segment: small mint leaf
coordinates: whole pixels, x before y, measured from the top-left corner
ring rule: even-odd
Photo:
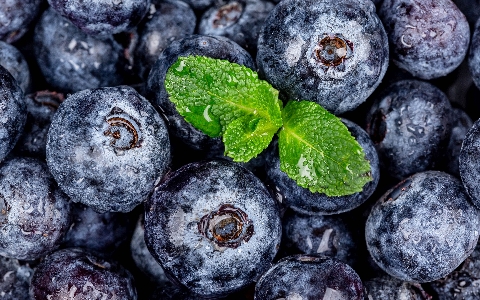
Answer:
[[[274,133],[282,126],[281,103],[278,97],[278,91],[265,81],[259,80],[257,73],[246,67],[223,60],[197,56],[180,57],[167,71],[165,82],[165,87],[171,101],[175,104],[178,111],[188,122],[211,137],[216,137],[225,134],[224,139],[226,154],[238,161],[247,161],[255,156],[267,147]],[[269,136],[270,140],[266,141]]]
[[[290,101],[282,111],[283,127],[279,133],[279,149],[281,168],[288,176],[297,181],[298,185],[308,189],[312,192],[324,193],[329,196],[343,196],[362,191],[363,186],[372,179],[370,173],[370,164],[365,158],[365,153],[357,141],[353,138],[345,125],[335,116],[316,103],[307,101]]]

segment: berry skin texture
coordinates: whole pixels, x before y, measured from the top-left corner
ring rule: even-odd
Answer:
[[[226,37],[218,36],[214,36],[192,35],[176,41],[172,42],[169,47],[164,50],[153,66],[146,82],[147,96],[158,109],[164,114],[168,121],[169,133],[190,147],[196,150],[208,150],[222,148],[221,138],[211,138],[186,121],[178,112],[174,104],[170,100],[164,84],[167,71],[177,60],[181,56],[195,55],[227,60],[233,63],[245,66],[253,70],[255,69],[255,64],[249,53],[237,44]]]
[[[30,281],[33,274],[33,270],[29,267],[28,263],[22,263],[15,259],[12,259],[0,256],[0,276],[3,280],[0,284],[0,294],[3,300],[14,300],[29,299],[29,291]]]
[[[23,132],[27,116],[26,107],[23,93],[21,89],[14,78],[4,67],[0,66],[0,161],[1,163],[4,159],[13,148]]]
[[[468,57],[468,65],[474,82],[477,87],[480,87],[480,20],[475,23],[471,44]]]
[[[293,255],[285,258],[281,260],[263,275],[255,286],[255,300],[299,299],[342,299],[359,300],[364,299],[364,288],[361,279],[353,269],[345,263],[320,255]]]
[[[390,85],[374,102],[367,116],[366,130],[374,143],[380,160],[380,166],[391,176],[397,179],[402,179],[412,174],[436,168],[448,145],[452,126],[452,107],[446,95],[436,87],[429,83],[415,80],[403,80]]]
[[[29,91],[30,87],[30,73],[28,65],[24,57],[20,51],[14,46],[0,40],[0,65],[7,69],[10,73],[15,79],[25,94]]]
[[[278,204],[260,180],[249,171],[234,163],[226,161],[212,161],[188,164],[169,175],[165,182],[158,186],[145,206],[145,241],[149,250],[162,266],[167,274],[172,277],[180,284],[202,297],[215,297],[224,296],[241,289],[254,282],[268,269],[280,246],[281,226]]]
[[[76,26],[88,35],[98,36],[103,37],[132,29],[135,26],[141,21],[148,11],[151,1],[149,0],[56,0],[48,0],[50,6],[54,9],[61,15],[67,18]]]
[[[480,153],[480,120],[477,120],[468,131],[463,142],[460,152],[459,161],[459,168],[460,176],[466,191],[476,206],[480,209],[480,188],[478,184],[478,179],[480,175],[480,165],[479,161]]]
[[[72,200],[89,206],[99,213],[108,212],[128,212],[145,200],[153,189],[156,181],[165,174],[170,163],[170,143],[165,123],[146,99],[141,96],[131,87],[119,86],[80,91],[70,96],[62,103],[54,116],[48,135],[46,152],[49,168],[59,185]]]
[[[32,260],[40,258],[59,247],[66,232],[71,223],[71,211],[69,199],[60,189],[49,172],[46,164],[41,160],[30,158],[14,158],[4,161],[0,168],[0,255],[7,257],[24,260]]]
[[[44,259],[38,266],[33,275],[30,290],[30,296],[32,300],[37,300],[94,299],[136,300],[137,296],[132,275],[121,266],[114,262],[106,261],[77,248],[69,248],[55,252]]]
[[[347,127],[353,136],[364,150],[366,159],[370,162],[371,171],[373,180],[365,184],[362,191],[350,195],[335,197],[330,197],[322,193],[313,193],[308,189],[301,187],[285,173],[280,168],[280,162],[276,140],[268,149],[266,153],[266,161],[265,165],[267,178],[272,184],[281,198],[281,202],[293,210],[302,214],[313,215],[326,215],[337,214],[352,210],[366,201],[372,194],[375,190],[380,177],[379,161],[377,153],[373,144],[369,136],[361,127],[354,123],[343,118],[342,121]]]
[[[469,44],[470,30],[469,25],[465,17],[455,4],[450,0],[384,0],[379,10],[379,15],[384,25],[388,35],[392,58],[393,62],[399,67],[406,70],[416,77],[427,80],[447,75],[460,65],[466,55]]]
[[[428,171],[412,175],[384,194],[373,207],[367,220],[365,232],[367,247],[374,261],[386,272],[392,276],[405,281],[422,283],[436,280],[445,276],[454,270],[473,252],[478,240],[480,220],[477,208],[473,205],[465,192],[460,180],[446,173],[437,171]]]
[[[13,43],[22,37],[28,30],[32,22],[40,11],[41,5],[43,0],[13,0],[7,1],[5,0],[0,3],[0,22],[3,26],[0,26],[0,39],[8,43]]]
[[[73,92],[106,86],[115,86],[121,84],[122,80],[121,73],[121,46],[111,37],[107,37],[101,40],[86,34],[75,27],[72,23],[55,12],[52,8],[48,8],[42,15],[35,28],[34,43],[33,47],[37,62],[45,79],[55,90],[63,92]]]
[[[334,114],[340,114],[354,109],[366,100],[379,84],[387,69],[389,56],[388,39],[382,24],[375,12],[375,7],[370,0],[351,1],[347,0],[329,0],[325,1],[307,0],[283,0],[274,8],[265,22],[258,39],[257,64],[261,75],[278,90],[288,96],[290,100],[307,100],[316,102]]]

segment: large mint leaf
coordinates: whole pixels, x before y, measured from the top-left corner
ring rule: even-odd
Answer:
[[[352,136],[342,121],[317,104],[309,101],[290,101],[282,111],[283,126],[279,133],[279,149],[281,168],[287,175],[297,181],[298,185],[308,189],[312,192],[320,192],[330,196],[341,196],[360,192],[365,184],[371,180],[370,165],[366,159],[362,148]]]
[[[179,57],[179,60],[169,68],[166,76],[165,87],[171,100],[185,120],[211,137],[215,137],[225,134],[224,139],[226,153],[236,161],[247,161],[254,157],[266,148],[274,134],[282,126],[281,103],[278,99],[278,91],[265,81],[259,80],[257,73],[248,68],[227,61],[198,56]]]

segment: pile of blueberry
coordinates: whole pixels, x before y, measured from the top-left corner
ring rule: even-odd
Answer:
[[[480,65],[480,1],[450,0],[0,0],[0,300],[238,299],[273,300],[480,299],[480,120]],[[262,154],[246,163],[237,163],[225,156],[221,138],[211,138],[181,117],[165,88],[166,72],[181,56],[197,55],[226,60],[251,68],[278,90],[281,100],[312,100],[339,117],[363,149],[373,178],[356,194],[332,197],[303,188],[281,170],[276,138]]]

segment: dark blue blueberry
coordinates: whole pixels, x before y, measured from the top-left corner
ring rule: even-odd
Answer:
[[[460,176],[467,192],[476,206],[480,209],[480,188],[478,181],[480,174],[480,120],[477,120],[468,131],[463,142],[460,153],[459,160],[459,168]]]
[[[451,175],[437,171],[428,171],[413,175],[401,182],[382,196],[372,209],[366,223],[365,235],[368,250],[375,261],[383,270],[392,276],[405,281],[422,283],[436,280],[445,276],[454,270],[473,252],[479,237],[480,218],[478,209],[471,202],[460,181]]]
[[[193,11],[185,2],[176,0],[167,0],[160,3],[154,7],[155,9],[153,14],[147,16],[144,20],[138,27],[139,40],[134,52],[135,56],[135,67],[139,76],[144,79],[146,79],[150,70],[164,49],[168,47],[172,41],[185,37],[194,33],[196,22],[196,17]]]
[[[36,26],[33,46],[38,64],[47,82],[58,91],[71,92],[106,86],[113,86],[121,84],[122,80],[121,74],[122,64],[121,55],[122,47],[110,37],[101,40],[83,33],[69,21],[58,14],[50,7],[43,14]]]
[[[247,50],[251,53],[256,53],[258,36],[261,28],[265,20],[275,5],[269,1],[261,0],[242,0],[236,1],[229,1],[225,4],[211,8],[204,13],[199,24],[198,33],[208,35],[224,36],[232,40]]]
[[[5,0],[0,2],[0,39],[9,43],[13,43],[22,37],[29,29],[32,22],[40,11],[43,0],[11,0],[7,1]]]
[[[16,152],[23,156],[31,156],[44,159],[46,155],[47,136],[53,116],[61,102],[64,100],[64,95],[60,93],[45,91],[40,91],[33,94],[26,95],[24,99],[27,107],[27,120],[22,134],[15,147]]]
[[[49,3],[58,13],[67,18],[76,26],[84,32],[90,35],[95,35],[103,37],[130,30],[140,22],[146,14],[150,8],[151,0],[48,0]]]
[[[169,67],[175,63],[179,56],[198,55],[227,60],[250,68],[255,69],[253,61],[249,53],[234,42],[227,38],[219,36],[215,37],[211,36],[193,35],[171,43],[169,47],[164,50],[152,68],[147,81],[147,91],[148,97],[164,114],[168,121],[169,130],[170,134],[196,150],[202,150],[223,147],[220,137],[213,139],[208,136],[185,121],[183,117],[178,113],[175,106],[170,100],[164,86],[165,77]]]
[[[387,69],[388,61],[388,39],[382,24],[375,12],[375,7],[370,0],[351,1],[347,0],[287,0],[279,3],[266,19],[258,41],[257,63],[259,70],[268,82],[292,99],[315,101],[334,114],[339,114],[352,110],[365,101],[380,83]]]
[[[46,164],[41,160],[30,158],[14,158],[4,161],[0,166],[0,255],[23,260],[33,260],[44,256],[59,247],[62,240],[71,223],[71,212],[69,199],[59,188],[49,171]]]
[[[453,120],[451,132],[451,135],[446,154],[446,160],[447,164],[446,167],[448,172],[453,175],[460,176],[459,167],[459,158],[462,144],[469,129],[473,126],[473,122],[466,112],[458,108],[453,108]]]
[[[282,203],[296,211],[304,214],[321,215],[337,214],[351,210],[357,207],[368,199],[375,190],[380,177],[379,160],[374,146],[367,133],[359,126],[347,120],[341,119],[364,150],[366,159],[370,162],[371,171],[373,180],[369,182],[364,186],[362,191],[351,195],[336,197],[330,197],[322,193],[313,193],[308,189],[298,186],[296,182],[280,169],[280,161],[276,141],[271,145],[266,154],[266,174],[268,179],[276,189],[279,199]]]
[[[24,57],[20,51],[14,46],[0,40],[0,65],[7,69],[10,73],[15,79],[24,93],[29,92],[30,88],[30,76],[29,67]]]
[[[356,253],[360,245],[353,240],[353,234],[347,227],[344,220],[336,216],[310,216],[288,211],[282,219],[282,226],[283,230],[282,239],[287,252],[291,254],[319,254],[331,257],[346,263],[351,266],[355,265],[357,257]]]
[[[471,74],[474,82],[477,87],[480,87],[480,18],[475,24],[469,52],[468,59],[468,63]]]
[[[439,89],[429,83],[413,80],[405,80],[394,83],[387,88],[379,95],[371,107],[367,117],[366,130],[375,144],[380,160],[381,167],[391,176],[398,179],[402,179],[414,173],[432,169],[439,165],[447,147],[451,133],[452,115],[452,108],[447,96]]]
[[[149,102],[130,87],[120,86],[80,91],[70,96],[62,103],[54,116],[48,135],[46,152],[48,165],[59,185],[73,201],[89,206],[99,213],[108,212],[128,212],[145,200],[154,188],[155,184],[166,172],[170,162],[170,144],[165,123]]]
[[[451,0],[384,0],[379,10],[379,14],[387,32],[392,52],[392,60],[399,67],[406,70],[415,76],[422,79],[432,79],[447,75],[460,65],[468,50],[470,33],[469,25],[464,15]]]
[[[134,228],[134,222],[129,214],[109,212],[103,213],[98,213],[86,206],[74,203],[72,211],[72,224],[66,234],[63,243],[63,247],[76,247],[84,249],[99,256],[106,257],[111,256],[119,247],[127,242],[131,236]]]
[[[0,277],[2,280],[0,283],[0,296],[2,300],[16,300],[29,299],[29,291],[30,281],[33,274],[33,270],[28,263],[22,263],[15,259],[12,259],[0,256]]]
[[[23,131],[27,117],[26,107],[23,93],[21,89],[14,78],[4,67],[0,66],[0,163],[14,147]]]
[[[255,300],[299,299],[339,299],[360,300],[364,300],[364,288],[361,279],[353,269],[345,263],[320,255],[294,255],[281,260],[263,275],[256,285],[255,290]]]
[[[145,231],[143,214],[138,221],[130,244],[131,255],[136,265],[151,281],[163,286],[168,282],[170,282],[166,276],[164,271],[160,264],[157,262],[148,249],[145,242],[144,233]]]
[[[191,163],[170,174],[166,180],[158,186],[145,206],[145,239],[148,249],[163,267],[166,273],[192,292],[204,297],[224,296],[241,289],[254,282],[268,269],[280,246],[281,226],[278,205],[261,181],[249,171],[234,163],[226,161],[210,161],[212,162]]]
[[[432,300],[431,296],[424,290],[420,284],[411,283],[399,280],[395,278],[388,275],[381,277],[377,277],[363,282],[365,287],[367,291],[367,299],[376,300],[391,300],[401,300]]]
[[[134,300],[137,299],[136,290],[133,279],[129,272],[116,262],[106,261],[77,248],[70,248],[55,252],[44,259],[36,268],[33,275],[30,290],[31,300],[44,300],[87,299],[91,300],[96,299]]]

